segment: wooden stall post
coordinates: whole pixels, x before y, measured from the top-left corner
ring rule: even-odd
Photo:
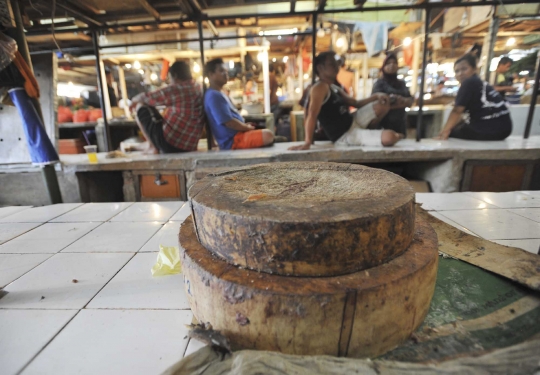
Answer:
[[[126,118],[131,119],[132,117],[127,102],[128,98],[127,89],[124,70],[122,66],[118,64],[118,69],[121,93],[124,100],[124,111]]]
[[[105,93],[107,93],[107,101],[108,99],[108,93],[106,89],[106,82],[104,79],[104,74],[102,74],[102,70],[103,64],[100,57],[99,47],[98,40],[98,31],[94,30],[92,34],[93,43],[96,62],[96,69],[98,81],[98,87],[100,95],[100,105],[102,112],[105,131],[105,135],[104,140],[106,152],[111,151],[111,144],[110,130],[108,122],[106,107],[106,100]]]
[[[485,46],[482,50],[481,65],[482,63],[480,75],[486,82],[490,82],[490,70],[491,60],[493,59],[496,40],[500,22],[498,17],[496,15],[496,9],[497,8],[493,7],[493,11],[494,15],[490,21],[489,30],[484,40],[484,46]]]
[[[536,104],[538,95],[540,75],[540,52],[538,52],[537,59],[535,79],[533,86],[533,90],[526,124],[524,136],[525,140],[529,137],[532,123],[534,115],[534,111]]]
[[[421,41],[420,41],[419,37],[417,37],[413,39],[413,55],[412,68],[413,74],[412,72],[411,90],[413,97],[418,91],[418,69],[420,62],[420,45]]]
[[[429,35],[429,29],[430,21],[431,9],[428,5],[425,10],[425,22],[423,54],[422,66],[421,75],[421,79],[418,102],[419,106],[417,122],[416,131],[416,141],[419,142],[421,138],[422,126],[423,111],[424,97],[425,75],[427,64],[427,58]]]
[[[369,57],[367,53],[364,53],[363,56],[362,68],[363,84],[363,99],[367,98],[369,95],[367,84],[369,79],[369,65],[368,67],[369,61]]]

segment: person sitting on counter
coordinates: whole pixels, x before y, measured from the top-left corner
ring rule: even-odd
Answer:
[[[228,97],[222,92],[223,88],[228,81],[228,72],[223,59],[217,58],[206,63],[204,67],[204,76],[209,79],[209,87],[204,96],[204,109],[215,139],[219,146],[220,150],[242,149],[257,148],[271,145],[274,141],[274,135],[269,129],[258,129],[257,131],[253,125],[245,123],[244,119],[239,113]]]
[[[513,62],[511,58],[504,56],[499,60],[498,65],[495,72],[496,74],[495,85],[494,89],[498,92],[504,97],[509,92],[515,93],[517,90],[517,88],[513,87],[513,79],[506,76],[506,74],[512,66]]]
[[[318,120],[330,140],[339,145],[392,146],[404,137],[392,130],[372,130],[366,129],[375,125],[387,114],[390,107],[387,94],[379,93],[362,100],[356,100],[347,95],[343,89],[335,84],[339,68],[340,58],[332,51],[320,53],[313,61],[313,69],[317,74],[320,80],[312,86],[309,96],[309,106],[305,123],[305,144],[294,146],[288,150],[307,150],[311,148],[315,126]],[[349,113],[349,106],[359,108],[355,113]]]
[[[191,72],[188,64],[178,60],[169,68],[169,79],[170,83],[167,87],[148,93],[142,93],[132,98],[131,110],[137,109],[136,121],[149,143],[148,153],[177,153],[197,150],[198,142],[201,136],[204,124],[202,97],[202,89],[192,78]],[[155,106],[166,106],[165,112],[162,118]]]
[[[384,116],[378,124],[378,128],[388,129],[393,130],[406,136],[407,127],[406,120],[406,113],[405,108],[411,106],[414,100],[411,95],[404,81],[397,78],[397,73],[399,68],[397,56],[393,53],[389,53],[384,60],[381,69],[382,76],[375,83],[372,90],[372,94],[379,93],[384,93],[390,96],[390,108],[386,116]]]
[[[502,96],[490,85],[477,76],[477,61],[474,56],[467,54],[456,60],[454,67],[456,78],[461,83],[455,102],[454,107],[445,125],[437,139],[445,140],[450,137],[471,140],[502,140],[508,137],[512,131],[512,122],[509,111]]]

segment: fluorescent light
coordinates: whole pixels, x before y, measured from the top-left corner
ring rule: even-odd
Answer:
[[[146,72],[142,69],[139,69],[138,72],[142,75],[146,74],[144,73]]]
[[[273,58],[272,61],[275,62],[278,60],[275,58]]]
[[[261,36],[271,36],[290,35],[295,33],[299,31],[298,30],[297,28],[292,28],[294,29],[282,29],[274,30],[260,31],[259,34]]]
[[[196,62],[195,62],[193,67],[193,71],[196,73],[199,73],[201,69],[200,70],[200,65]]]
[[[235,65],[233,60],[230,60],[229,63],[229,69],[234,69],[234,65]]]
[[[139,61],[135,61],[133,65],[134,68],[136,69],[140,69],[141,67],[141,65]]]
[[[526,76],[529,74],[529,71],[521,71],[519,74],[519,75]]]
[[[207,84],[209,84],[209,80],[208,77],[205,77],[204,79],[204,83]]]
[[[309,79],[309,75],[307,73],[303,75],[304,80],[305,80]]]
[[[125,64],[125,68],[127,69],[131,69],[132,65],[128,63],[129,64]]]
[[[511,46],[515,45],[516,41],[516,39],[512,37],[508,39],[506,43],[506,46]]]
[[[283,59],[283,63],[287,63],[287,62],[289,58],[288,56],[284,56]]]
[[[430,100],[432,97],[432,95],[428,93],[429,94],[425,94],[424,96],[424,100]]]
[[[151,73],[150,77],[152,81],[156,81],[158,77],[156,73]]]
[[[300,93],[300,88],[296,88],[295,91],[295,93]]]
[[[257,58],[258,61],[261,62],[265,60],[266,59],[268,59],[268,53],[265,51],[263,52],[258,53]]]
[[[403,45],[406,47],[411,45],[412,41],[413,40],[409,37],[406,37],[403,41]]]
[[[403,79],[404,77],[405,76],[401,74],[396,77],[399,79]]]
[[[74,21],[74,18],[55,18],[54,21],[55,25],[56,24],[67,22]],[[52,20],[50,18],[48,19],[43,19],[38,22],[42,25],[52,24]]]

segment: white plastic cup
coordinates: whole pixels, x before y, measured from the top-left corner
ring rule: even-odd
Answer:
[[[84,148],[87,154],[89,162],[92,163],[98,163],[97,152],[97,146],[95,145],[87,145],[89,146],[84,146]]]

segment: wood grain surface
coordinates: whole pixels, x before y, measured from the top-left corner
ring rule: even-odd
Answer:
[[[212,324],[213,329],[221,331],[230,341],[233,349],[252,349],[276,351],[292,354],[311,355],[325,354],[353,357],[376,357],[404,342],[421,323],[427,314],[434,291],[438,263],[437,240],[436,234],[425,221],[417,221],[413,240],[409,248],[401,255],[382,265],[347,275],[328,277],[299,277],[276,275],[249,270],[234,266],[214,256],[198,242],[191,216],[182,224],[179,234],[185,289],[192,311],[199,322]]]
[[[259,271],[284,275],[309,276],[325,276],[345,274],[372,267],[386,262],[404,252],[411,242],[414,231],[414,191],[406,180],[390,172],[352,164],[302,162],[304,163],[278,163],[258,165],[210,175],[197,183],[190,189],[189,196],[199,238],[203,246],[229,263]]]

